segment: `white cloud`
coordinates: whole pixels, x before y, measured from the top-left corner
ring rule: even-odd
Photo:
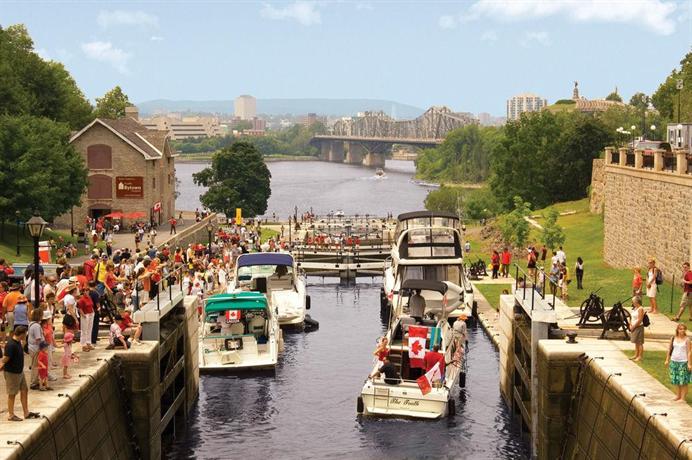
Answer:
[[[150,39],[150,41],[162,41],[165,39],[161,36],[151,36]]]
[[[81,45],[81,49],[88,58],[109,64],[122,74],[129,74],[130,72],[127,64],[132,55],[120,49],[113,46],[111,42],[93,41],[95,42],[84,43]]]
[[[678,9],[678,4],[672,0],[517,0],[477,0],[466,11],[462,16],[463,20],[468,21],[483,18],[506,20],[527,20],[561,15],[578,22],[628,23],[642,26],[662,35],[672,34],[675,30],[675,19],[673,15]]]
[[[495,42],[498,40],[498,36],[496,32],[493,30],[487,30],[481,35],[480,40],[482,41],[491,42]]]
[[[141,26],[158,27],[158,17],[154,15],[141,11],[111,10],[113,11],[103,10],[98,13],[97,21],[100,26],[105,29],[115,26]]]
[[[457,27],[457,20],[454,16],[448,15],[444,15],[439,18],[438,23],[439,27],[442,29],[453,29]]]
[[[266,3],[260,11],[261,16],[269,19],[280,20],[290,19],[296,21],[305,26],[308,26],[321,23],[321,15],[316,7],[317,5],[313,2],[299,0],[282,7],[278,8]]]
[[[538,44],[544,46],[548,46],[551,44],[550,39],[548,33],[543,31],[537,32],[526,32],[520,42],[522,46],[526,47],[530,47],[534,44]]]

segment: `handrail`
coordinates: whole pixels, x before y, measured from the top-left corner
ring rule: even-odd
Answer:
[[[515,297],[517,290],[523,289],[522,300],[526,300],[526,288],[531,288],[531,311],[535,310],[534,309],[536,298],[536,291],[541,300],[546,300],[546,294],[545,289],[547,280],[552,293],[552,303],[548,301],[547,302],[554,311],[556,303],[556,294],[558,286],[556,282],[551,279],[549,275],[545,273],[544,269],[535,269],[533,275],[526,272],[516,263],[514,263],[515,269]],[[523,285],[520,285],[520,272],[524,275],[521,279],[523,280]],[[536,275],[540,272],[542,276],[540,278]],[[532,283],[529,285],[527,284],[527,280]],[[542,282],[538,282],[539,278]]]

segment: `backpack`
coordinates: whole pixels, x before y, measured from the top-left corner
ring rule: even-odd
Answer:
[[[656,273],[655,280],[656,285],[662,285],[664,281],[662,272],[660,269],[656,269]]]
[[[649,327],[651,323],[647,313],[645,313],[642,320],[642,325],[645,327]]]

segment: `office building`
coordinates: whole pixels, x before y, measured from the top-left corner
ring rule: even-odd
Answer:
[[[243,120],[250,120],[256,117],[257,112],[256,107],[256,99],[249,95],[241,95],[235,99],[234,104],[234,112],[235,116]]]
[[[507,120],[518,120],[523,112],[538,112],[548,105],[546,99],[531,93],[525,93],[513,97],[507,100]]]

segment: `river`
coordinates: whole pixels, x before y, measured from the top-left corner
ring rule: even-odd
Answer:
[[[356,399],[372,366],[372,353],[376,340],[385,330],[379,307],[379,278],[361,280],[354,286],[344,286],[317,278],[310,278],[309,293],[312,298],[311,316],[321,323],[316,332],[286,334],[286,345],[275,375],[202,376],[199,399],[185,433],[164,448],[166,458],[234,459],[411,458],[459,458],[490,459],[527,458],[528,450],[502,401],[499,391],[498,353],[482,329],[470,329],[468,385],[456,395],[457,416],[436,421],[361,418],[356,415]],[[272,175],[272,195],[268,212],[288,216],[297,202],[301,210],[312,206],[317,213],[339,208],[348,213],[397,213],[421,208],[427,190],[411,182],[412,166],[407,162],[387,163],[387,179],[374,180],[372,170],[352,166],[314,162],[280,162],[269,164]],[[184,194],[178,201],[178,207],[197,207],[195,197],[186,194],[194,188],[190,175],[204,165],[181,164],[177,166]]]

